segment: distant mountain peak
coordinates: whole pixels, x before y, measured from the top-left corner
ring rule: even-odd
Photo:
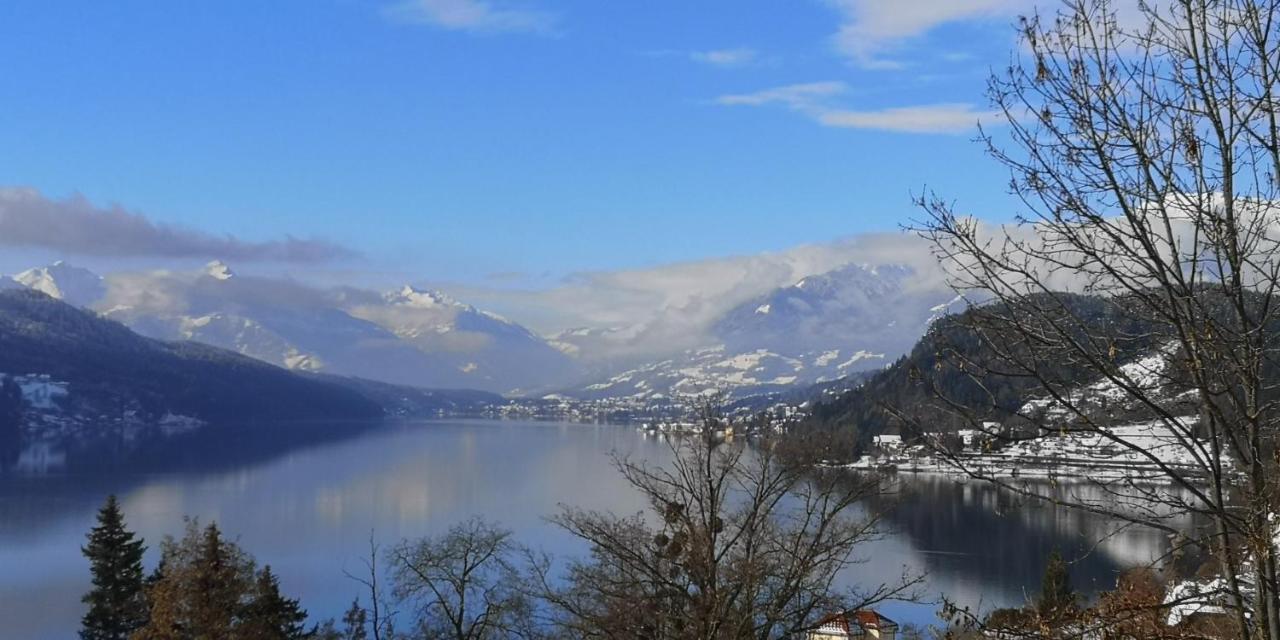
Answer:
[[[68,264],[61,259],[47,266],[29,269],[14,276],[13,280],[31,289],[39,291],[55,298],[77,306],[87,306],[101,299],[106,294],[106,288],[102,277],[86,269]]]
[[[387,302],[399,305],[425,309],[434,308],[471,308],[468,306],[437,290],[419,288],[406,284],[397,291],[389,293],[385,296]]]
[[[827,272],[808,275],[788,286],[784,286],[745,302],[724,314],[712,327],[713,334],[733,351],[748,351],[762,347],[783,355],[839,350],[854,352],[861,350],[893,357],[908,350],[927,327],[940,302],[945,304],[950,292],[911,289],[907,285],[915,272],[909,267],[897,264],[848,263]]]
[[[204,274],[214,279],[224,281],[235,277],[234,271],[226,264],[220,260],[215,260],[206,264],[204,268]]]

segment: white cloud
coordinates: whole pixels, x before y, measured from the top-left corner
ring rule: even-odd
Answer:
[[[835,49],[863,68],[897,68],[902,66],[902,61],[890,57],[905,42],[925,34],[937,26],[948,22],[1005,18],[1032,11],[1037,4],[1032,0],[913,0],[905,2],[896,0],[826,0],[841,15],[841,24],[832,38]]]
[[[34,189],[0,187],[0,247],[44,249],[63,254],[120,258],[215,258],[251,261],[318,263],[353,257],[355,252],[339,245],[321,240],[287,237],[282,240],[259,242],[245,241],[229,235],[218,235],[156,222],[116,205],[100,208],[79,195],[60,200],[48,198]]]
[[[724,95],[715,100],[718,104],[730,106],[739,105],[758,106],[779,103],[795,108],[814,106],[818,100],[846,92],[849,87],[842,81],[828,81],[787,85],[745,94]]]
[[[557,17],[547,12],[522,6],[512,2],[498,3],[481,0],[405,0],[386,8],[385,13],[389,18],[408,23],[425,24],[444,29],[478,33],[526,33],[549,34],[554,32]]]
[[[693,61],[709,65],[723,67],[730,67],[748,64],[756,60],[758,56],[758,52],[752,48],[741,47],[735,48],[691,52],[690,57]]]
[[[824,126],[915,133],[958,133],[972,130],[980,119],[994,120],[999,115],[995,112],[978,110],[968,103],[947,103],[886,108],[877,110],[855,110],[836,107],[831,104],[831,99],[846,92],[848,87],[845,83],[832,81],[790,85],[768,89],[753,93],[721,96],[715,100],[718,104],[728,106],[764,106],[778,104],[804,115]]]
[[[972,130],[980,119],[996,119],[999,114],[993,111],[976,110],[973,105],[960,103],[939,104],[892,108],[872,111],[834,110],[820,110],[816,115],[818,121],[825,126],[846,128],[871,129],[913,133],[958,133]]]
[[[1002,21],[1011,24],[1014,17],[1038,13],[1044,16],[1051,16],[1064,7],[1060,0],[824,0],[840,14],[840,25],[831,39],[836,50],[858,66],[869,69],[892,69],[904,67],[906,63],[894,54],[902,53],[905,45],[926,35],[935,28],[948,23],[982,21]],[[1145,24],[1146,20],[1138,2],[1121,0],[1109,7],[1122,27],[1133,29]],[[967,61],[968,55],[962,54],[943,54],[950,61]]]

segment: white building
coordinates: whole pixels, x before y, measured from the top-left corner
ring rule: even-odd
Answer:
[[[877,447],[888,450],[900,449],[903,445],[902,437],[899,435],[877,435],[873,437],[873,444]]]

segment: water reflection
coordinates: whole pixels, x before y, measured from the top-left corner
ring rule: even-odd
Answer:
[[[904,537],[930,578],[930,587],[967,606],[985,609],[1026,604],[1037,595],[1046,558],[1056,548],[1068,559],[1073,583],[1083,594],[1113,588],[1118,575],[1124,568],[1156,562],[1168,552],[1169,542],[1163,532],[1127,525],[1120,521],[1018,495],[983,482],[932,475],[899,474],[893,478],[893,500],[880,505],[896,535]],[[1046,483],[1032,489],[1043,495],[1115,504],[1116,497],[1091,484],[1053,485]]]
[[[303,432],[262,426],[238,432],[195,436],[178,446],[158,447],[115,460],[68,452],[65,471],[44,476],[14,475],[0,477],[0,617],[11,637],[70,637],[81,614],[79,596],[87,586],[87,565],[77,552],[100,504],[107,493],[118,493],[130,522],[154,547],[163,535],[180,533],[184,514],[217,522],[281,575],[285,590],[300,597],[314,615],[338,615],[358,591],[342,571],[358,569],[371,535],[384,542],[436,532],[471,515],[482,514],[516,530],[521,539],[557,555],[581,553],[579,544],[543,520],[562,504],[631,514],[645,506],[614,470],[608,454],[615,451],[660,462],[671,454],[665,443],[625,428],[537,423],[471,421],[384,425],[371,428]],[[867,561],[850,579],[871,582],[896,579],[906,566],[929,571],[931,592],[945,591],[965,602],[998,605],[1024,602],[1024,589],[1037,589],[1043,560],[1053,547],[1083,558],[1071,569],[1077,583],[1110,587],[1121,564],[1159,552],[1160,536],[1132,531],[1087,554],[1104,521],[1051,508],[1029,507],[988,486],[904,475],[898,490],[901,504],[880,503],[896,533],[864,550]],[[891,617],[931,622],[933,606],[887,606]]]

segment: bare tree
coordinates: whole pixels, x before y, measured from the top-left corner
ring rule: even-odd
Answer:
[[[991,402],[959,402],[937,387],[942,408],[994,439],[1089,436],[1167,484],[1157,487],[1124,476],[1091,480],[1109,499],[1067,496],[1067,504],[1178,535],[1178,548],[1204,549],[1216,555],[1223,579],[1210,597],[1230,610],[1236,637],[1280,639],[1274,534],[1276,405],[1277,287],[1280,283],[1280,198],[1280,137],[1274,93],[1280,68],[1280,3],[1275,0],[1171,0],[1118,13],[1109,0],[1069,0],[1054,16],[1025,18],[1021,24],[1023,46],[1010,66],[990,80],[989,94],[1008,126],[981,134],[991,155],[1011,171],[1010,187],[1025,209],[1016,224],[993,228],[959,214],[951,203],[929,195],[919,200],[927,216],[919,226],[951,273],[953,285],[978,305],[957,321],[982,345],[982,356],[940,343],[940,368],[962,372]],[[1045,495],[974,457],[938,452],[967,472],[1034,498]],[[1013,407],[995,401],[1000,383],[1034,389],[1041,401]],[[1173,524],[1187,515],[1209,525],[1190,533]],[[1083,371],[1103,393],[1081,393],[1079,381]],[[921,428],[920,416],[900,407],[899,418]],[[1116,425],[1141,420],[1140,436]],[[1158,361],[1134,361],[1134,354],[1159,353]],[[937,371],[920,375],[924,384],[935,384]],[[1064,289],[1097,296],[1083,300]]]
[[[371,531],[369,539],[369,555],[361,560],[364,565],[364,574],[354,574],[344,571],[347,577],[359,583],[367,591],[369,599],[369,609],[361,610],[358,599],[353,603],[352,608],[348,613],[349,618],[346,622],[363,630],[366,623],[374,640],[390,640],[396,637],[394,623],[398,613],[393,607],[388,597],[378,570],[378,559],[381,549]]]
[[[417,630],[421,637],[430,639],[479,640],[498,638],[528,637],[533,613],[531,602],[522,588],[520,575],[513,561],[520,551],[511,538],[511,532],[480,518],[473,518],[450,528],[441,536],[402,542],[387,553],[393,573],[395,596],[403,602],[411,603],[417,610]]]
[[[722,426],[714,400],[701,407],[702,434],[672,441],[673,460],[664,466],[618,457],[615,464],[628,482],[647,499],[649,511],[629,517],[566,507],[551,520],[590,545],[590,557],[569,563],[566,576],[552,577],[546,563],[534,563],[557,637],[681,639],[782,639],[811,627],[822,614],[868,606],[887,599],[912,597],[919,580],[904,573],[900,579],[863,590],[841,585],[860,558],[854,556],[859,546],[878,537],[876,514],[860,510],[859,503],[881,490],[876,482],[855,480],[837,473],[814,472],[811,459],[780,441],[762,439],[755,446],[721,441],[714,435]]]

